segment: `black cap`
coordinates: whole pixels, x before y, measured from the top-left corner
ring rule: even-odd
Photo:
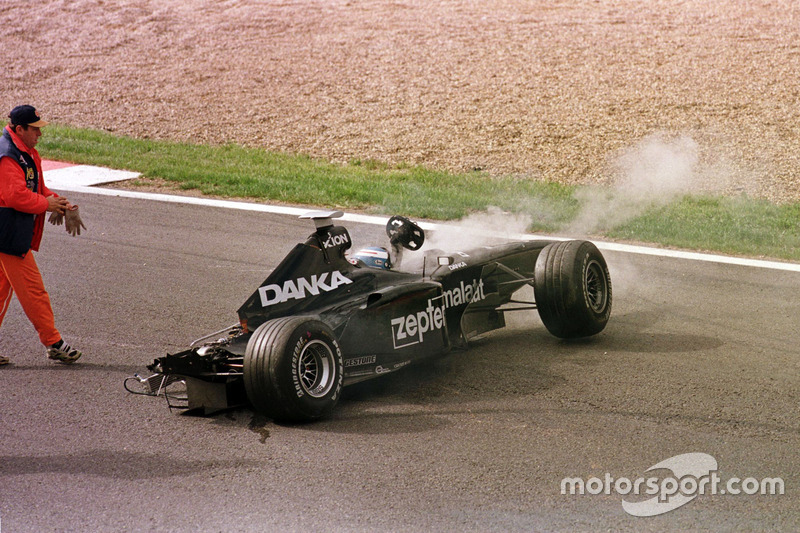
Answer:
[[[45,126],[49,123],[41,119],[33,106],[27,105],[21,105],[14,108],[9,115],[10,120],[13,125],[21,125],[39,127]]]

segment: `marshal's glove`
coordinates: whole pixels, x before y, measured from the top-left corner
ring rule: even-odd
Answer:
[[[62,225],[64,222],[64,214],[57,212],[58,211],[53,211],[49,217],[48,222],[54,225]]]
[[[86,229],[86,227],[83,223],[80,215],[78,206],[74,205],[71,209],[67,209],[65,213],[65,224],[67,232],[74,236],[81,234],[81,228]]]

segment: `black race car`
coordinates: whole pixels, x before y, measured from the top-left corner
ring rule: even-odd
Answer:
[[[405,217],[390,217],[386,227],[392,251],[376,248],[347,256],[352,243],[347,229],[332,223],[342,212],[314,212],[303,216],[314,221],[317,230],[294,248],[238,310],[239,323],[197,341],[184,351],[158,358],[148,368],[155,373],[148,378],[139,378],[146,394],[159,395],[173,382],[185,382],[186,407],[206,413],[249,402],[256,410],[278,421],[305,421],[327,416],[337,403],[344,386],[392,372],[421,359],[439,356],[456,347],[465,347],[469,338],[505,326],[504,314],[509,311],[536,308],[547,330],[559,338],[589,337],[603,330],[611,312],[612,294],[610,276],[603,255],[588,241],[516,241],[450,253],[439,250],[421,251],[425,236],[420,227]],[[535,302],[515,301],[514,292],[532,285]],[[416,251],[416,268],[405,269],[404,250]]]

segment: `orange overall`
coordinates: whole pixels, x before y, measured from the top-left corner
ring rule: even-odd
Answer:
[[[33,157],[38,171],[38,191],[34,192],[28,188],[25,173],[20,165],[10,157],[0,157],[0,207],[7,207],[21,212],[35,214],[34,228],[30,251],[20,257],[0,252],[0,326],[7,311],[13,294],[15,293],[25,313],[36,329],[43,344],[48,346],[58,341],[61,337],[55,327],[52,307],[39,270],[31,251],[38,251],[43,232],[45,213],[48,206],[47,197],[55,194],[46,187],[43,180],[40,156],[35,149],[27,147],[8,127],[2,134],[8,134],[18,149]]]

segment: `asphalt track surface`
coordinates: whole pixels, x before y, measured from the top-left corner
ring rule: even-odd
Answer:
[[[674,530],[791,531],[800,529],[800,420],[800,359],[798,323],[800,273],[606,251],[614,283],[614,310],[606,331],[589,340],[568,343],[549,336],[533,312],[515,317],[511,327],[474,342],[470,349],[349,389],[330,420],[299,426],[277,425],[245,408],[203,418],[171,413],[162,399],[130,395],[122,387],[123,380],[165,352],[184,349],[193,339],[236,322],[235,310],[294,244],[313,231],[308,222],[287,216],[73,193],[68,198],[79,204],[90,230],[76,239],[49,225],[38,260],[56,310],[57,326],[86,356],[71,368],[47,361],[35,333],[15,301],[0,331],[0,349],[13,363],[0,369],[0,527],[2,532],[83,531],[666,531]],[[647,477],[646,469],[670,457],[691,452],[707,453],[718,461],[720,478],[782,478],[785,495],[702,495],[678,509],[647,519],[623,511],[620,494],[561,495],[564,477]],[[383,243],[380,226],[348,223],[356,245]]]

